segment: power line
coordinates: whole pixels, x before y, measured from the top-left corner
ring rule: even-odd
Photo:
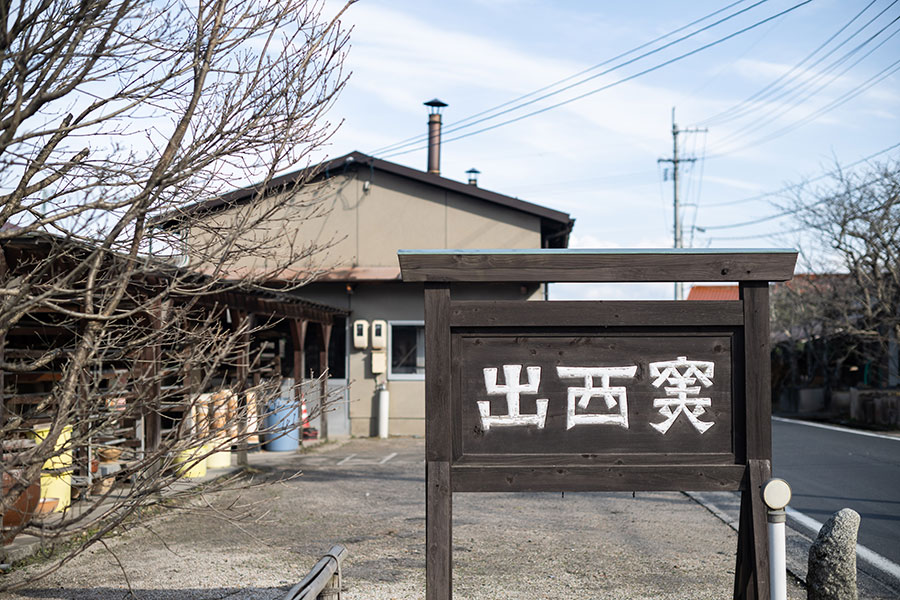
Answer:
[[[511,119],[467,133],[445,139],[442,143],[447,143],[483,133],[560,107],[635,79],[718,45],[771,21],[781,17],[813,1],[805,0],[789,8],[709,43],[631,75],[574,97]],[[428,146],[420,146],[409,150],[394,152],[382,157],[387,158],[406,154],[423,149]]]
[[[739,223],[720,225],[705,226],[699,229],[702,231],[728,229],[755,225],[798,213],[823,204],[829,200],[828,196],[809,204],[805,204],[792,209],[785,210],[775,214]],[[864,182],[844,192],[851,192],[858,191],[876,182],[879,178],[877,177]],[[809,184],[808,181],[801,185]]]
[[[693,247],[693,237],[696,227],[696,223],[699,213],[699,209],[702,196],[702,188],[705,166],[707,137],[706,133],[704,137],[702,154],[699,160],[700,164],[700,170],[698,182],[698,186],[695,203],[694,212],[694,216],[691,225],[691,240],[689,246]]]
[[[877,0],[872,1],[824,42],[789,70],[741,102],[713,116],[698,122],[698,126],[723,123],[747,114],[752,108],[741,110],[748,104],[758,104],[758,101],[768,96],[770,91],[778,88],[780,83],[792,75],[814,56],[822,50],[842,33],[869,9]],[[890,5],[833,49],[809,66],[814,67],[851,40],[898,1],[894,0]]]
[[[735,236],[721,236],[707,237],[707,241],[711,242],[717,240],[721,240],[734,241],[767,238],[773,238],[784,235],[806,231],[809,229],[805,227],[798,228],[771,233],[753,235]],[[698,231],[706,231],[703,229],[698,227]]]
[[[756,130],[803,105],[808,100],[828,87],[851,69],[870,56],[898,33],[896,30],[867,52],[819,85],[815,85],[830,74],[840,66],[900,19],[900,15],[883,28],[830,65],[824,70],[805,82],[792,89],[786,89],[771,101],[786,99],[794,103],[775,107],[770,110],[750,123],[732,132],[726,140],[740,137],[741,133],[750,130]]]
[[[587,82],[615,71],[675,45],[721,24],[735,17],[747,12],[770,0],[760,0],[750,6],[736,12],[666,44],[593,75],[554,91],[532,99],[492,115],[475,120],[464,125],[455,125],[445,128],[443,133],[448,134],[463,130],[520,109],[574,88]],[[401,148],[420,143],[428,137],[421,135],[412,142],[396,145],[389,150],[384,150],[381,157],[385,158],[405,154],[422,149],[421,147],[411,149],[400,153]],[[496,127],[537,114],[545,110],[541,110],[525,115],[520,118],[498,124]],[[444,140],[446,142],[489,130],[489,127],[470,134]],[[809,0],[803,4],[813,1]]]
[[[488,114],[572,80],[595,70],[612,62],[628,56],[718,15],[748,0],[738,0],[728,5],[654,39],[578,72],[537,89],[495,106],[481,111],[453,123],[444,131],[459,130],[462,125],[484,115]],[[370,154],[382,154],[427,139],[427,135],[419,134],[392,144],[375,149]],[[742,12],[751,9],[764,2],[758,2]],[[704,30],[700,30],[690,35],[696,35]],[[732,17],[737,15],[742,13],[735,13]],[[714,26],[723,21],[718,21]],[[494,115],[492,118],[500,115]],[[650,55],[646,54],[641,57]]]
[[[841,171],[857,166],[874,158],[900,147],[900,142],[899,142],[860,159],[854,162],[824,173],[800,183],[789,185],[774,191],[762,193],[757,195],[736,200],[708,204],[704,205],[709,208],[737,205],[770,197],[779,195],[802,187],[809,184],[834,175]]]
[[[801,212],[802,208],[794,208],[775,214],[739,223],[720,225],[704,226],[699,229],[703,231],[710,230],[716,230],[736,228],[760,224],[766,222]],[[808,206],[815,206],[822,203],[824,201],[820,201]]]
[[[900,20],[900,15],[888,24],[814,77],[793,90],[787,90],[773,100],[777,100],[787,96],[795,101],[793,104],[777,107],[746,125],[734,131],[720,142],[720,147],[732,140],[739,139],[744,132],[756,131],[801,106],[814,95],[820,92],[876,51],[900,32],[900,28],[897,29],[858,59],[817,87],[806,93],[808,89],[834,69],[872,41],[889,27]],[[717,157],[759,144],[761,140],[768,141],[785,134],[836,108],[879,82],[890,74],[878,77],[898,63],[894,63],[871,78],[818,110],[783,128],[759,138],[753,142],[736,148],[720,150],[713,155]],[[872,82],[876,77],[877,81]]]
[[[576,82],[549,93],[522,103],[487,117],[482,118],[463,125],[454,125],[444,129],[444,134],[454,133],[491,120],[554,96],[622,68],[671,47],[753,9],[770,0],[759,0],[759,1],[730,15],[659,47]],[[412,142],[394,145],[390,150],[382,151],[383,158],[405,154],[421,150],[421,147],[414,148],[406,152],[400,152],[401,149],[421,142],[425,140],[425,136],[420,135]],[[498,124],[497,127],[538,114],[545,110],[539,110],[519,118]],[[467,136],[456,136],[458,137],[445,140],[447,142]],[[492,128],[485,128],[476,132],[487,131]],[[551,105],[547,110],[556,107]],[[625,55],[632,53],[628,51]],[[813,0],[808,0],[805,4]],[[578,97],[572,100],[582,98]]]
[[[855,88],[847,92],[830,103],[800,120],[753,141],[737,150],[743,149],[750,146],[757,146],[773,140],[794,130],[841,106],[900,70],[900,58],[893,63]]]

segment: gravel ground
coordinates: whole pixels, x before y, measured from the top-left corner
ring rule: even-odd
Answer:
[[[255,464],[266,463],[264,477],[276,481],[302,469],[302,477],[241,491],[226,491],[208,495],[201,502],[150,521],[95,546],[42,581],[7,597],[18,599],[116,599],[127,597],[128,584],[141,600],[280,598],[336,542],[350,551],[344,565],[344,600],[402,600],[424,598],[424,443],[419,438],[384,440],[354,440],[341,446],[323,446],[311,455],[254,455]],[[736,533],[705,509],[679,493],[597,494],[455,494],[454,499],[454,599],[722,599],[731,598]],[[793,582],[788,595],[793,600],[805,599],[805,591]],[[20,579],[28,570],[5,576]]]

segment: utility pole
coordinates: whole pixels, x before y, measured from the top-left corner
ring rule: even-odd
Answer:
[[[678,138],[679,133],[689,133],[706,132],[708,129],[679,129],[675,121],[675,108],[672,107],[672,125],[673,147],[672,158],[664,158],[658,159],[658,163],[671,163],[673,170],[672,176],[673,186],[673,213],[674,249],[683,248],[683,235],[680,211],[679,192],[679,165],[684,162],[692,163],[696,161],[695,157],[685,158],[679,157]],[[674,282],[674,300],[683,300],[683,282]]]

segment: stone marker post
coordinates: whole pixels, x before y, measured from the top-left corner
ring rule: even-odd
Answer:
[[[856,551],[857,537],[860,515],[852,509],[844,508],[836,513],[824,524],[809,551],[807,582],[807,600],[858,600]]]

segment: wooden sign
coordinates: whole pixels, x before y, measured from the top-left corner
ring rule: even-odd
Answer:
[[[526,491],[739,490],[743,491],[735,588],[735,598],[768,598],[765,510],[757,492],[771,472],[771,411],[768,338],[768,282],[791,279],[796,251],[647,251],[621,252],[546,250],[538,251],[400,251],[403,281],[425,281],[427,517],[427,600],[451,600],[451,512],[453,491]],[[450,283],[597,281],[687,281],[740,281],[740,300],[717,302],[530,302],[458,301],[451,298]]]

